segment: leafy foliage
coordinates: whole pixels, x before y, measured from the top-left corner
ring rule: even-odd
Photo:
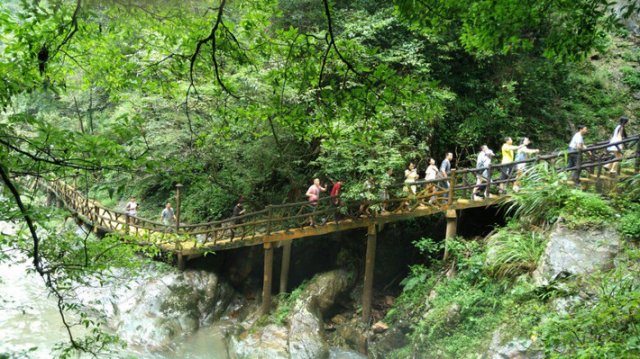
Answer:
[[[618,357],[623,358],[640,356],[640,346],[638,342],[640,335],[639,327],[640,321],[640,294],[638,278],[638,265],[632,261],[638,259],[638,249],[629,249],[627,254],[636,258],[608,273],[601,273],[588,280],[588,284],[595,293],[594,297],[575,306],[566,314],[553,313],[550,317],[543,321],[536,330],[544,344],[547,356],[552,358],[569,357]]]
[[[618,227],[619,231],[625,236],[630,239],[639,240],[640,238],[640,205],[634,203],[620,219]]]
[[[548,163],[541,163],[525,172],[522,182],[522,189],[513,195],[507,204],[509,210],[515,218],[534,225],[548,225],[556,222],[560,217],[571,227],[587,225],[600,226],[611,220],[614,210],[597,194],[570,188],[566,183],[567,173],[557,174]],[[541,187],[540,183],[546,183]]]

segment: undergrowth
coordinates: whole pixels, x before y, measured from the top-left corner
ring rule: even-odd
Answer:
[[[501,345],[516,338],[527,342],[531,350],[552,358],[623,358],[640,357],[640,250],[634,241],[623,242],[624,253],[619,256],[614,269],[545,286],[535,286],[532,275],[546,246],[547,230],[556,223],[578,230],[615,225],[626,239],[637,239],[640,232],[640,214],[637,193],[630,189],[610,202],[597,194],[579,191],[565,185],[564,179],[547,168],[536,168],[529,173],[530,178],[546,176],[547,187],[535,187],[535,182],[524,180],[523,190],[509,204],[513,217],[505,227],[498,230],[486,241],[470,241],[458,238],[446,241],[450,258],[448,262],[436,261],[431,266],[415,265],[411,267],[409,276],[402,281],[403,290],[385,319],[388,324],[406,327],[409,322],[408,345],[391,353],[376,353],[376,357],[405,358],[475,358],[485,356],[492,342],[499,339]],[[426,238],[413,243],[425,255],[433,257],[440,254],[445,244]],[[445,275],[457,271],[455,276]]]

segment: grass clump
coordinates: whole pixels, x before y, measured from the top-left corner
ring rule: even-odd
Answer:
[[[488,246],[486,266],[487,273],[494,278],[514,278],[522,274],[533,272],[536,268],[537,263],[544,250],[546,241],[544,235],[538,232],[524,229],[511,225],[498,231],[489,241]],[[517,223],[513,221],[510,223]]]

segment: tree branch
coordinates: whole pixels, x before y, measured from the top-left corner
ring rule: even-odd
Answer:
[[[43,271],[39,253],[39,239],[32,219],[22,201],[19,193],[17,189],[9,177],[4,167],[0,164],[0,176],[12,194],[17,205],[28,227],[33,240],[33,263],[36,270],[40,275],[43,275]]]
[[[231,92],[226,86],[220,77],[219,66],[216,54],[216,33],[222,21],[223,13],[226,0],[221,0],[215,23],[209,35],[205,38],[198,41],[195,50],[190,59],[190,82],[195,89],[195,84],[193,75],[195,63],[203,45],[208,42],[211,42],[212,48],[212,58],[216,80],[223,90],[236,99],[240,98]]]

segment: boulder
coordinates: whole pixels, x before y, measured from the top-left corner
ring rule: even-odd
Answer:
[[[232,359],[288,358],[304,359],[313,359],[328,358],[330,354],[329,347],[324,338],[324,325],[323,316],[334,304],[337,298],[348,290],[353,284],[353,277],[343,270],[335,270],[315,276],[293,304],[288,319],[289,327],[273,324],[262,327],[253,326],[240,335],[232,336],[229,341],[229,351]],[[334,321],[338,322],[345,321],[345,317],[335,316]]]
[[[150,349],[155,349],[171,345],[177,337],[194,332],[202,326],[207,326],[222,316],[235,293],[229,285],[221,281],[216,274],[203,271],[170,271],[159,273],[150,268],[148,277],[126,277],[126,273],[115,273],[114,277],[121,277],[121,280],[114,279],[111,285],[81,288],[76,291],[77,299],[82,303],[106,316],[108,325],[120,336],[132,344],[140,345]]]
[[[486,358],[493,359],[540,359],[544,358],[544,353],[539,349],[535,348],[532,340],[524,338],[513,338],[505,342],[504,333],[507,329],[507,327],[503,325],[493,333],[492,340],[488,351],[485,356]]]
[[[337,327],[336,333],[337,337],[341,339],[348,347],[354,350],[361,352],[365,352],[367,347],[367,326],[362,322],[360,318],[352,318],[352,320],[341,325]]]
[[[286,359],[290,358],[288,350],[288,333],[286,327],[273,324],[265,326],[258,331],[246,332],[238,337],[231,337],[229,341],[229,355],[231,359]]]
[[[607,270],[613,268],[614,260],[620,249],[620,236],[615,230],[610,228],[573,230],[560,225],[552,231],[546,248],[538,263],[537,268],[533,274],[534,283],[538,286],[545,286],[559,279],[570,276],[586,274],[601,270]]]
[[[352,284],[352,277],[345,270],[336,270],[316,276],[308,285],[294,305],[289,320],[290,324],[289,347],[289,352],[292,358],[306,359],[327,358],[329,354],[329,349],[324,337],[324,326],[322,317],[323,313],[333,306],[337,297],[346,291]]]

